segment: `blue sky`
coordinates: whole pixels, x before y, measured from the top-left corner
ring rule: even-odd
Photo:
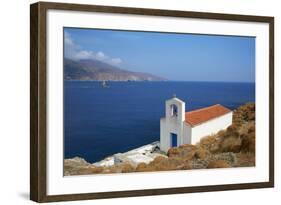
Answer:
[[[64,28],[65,57],[76,60],[83,59],[96,59],[131,71],[144,72],[164,77],[170,80],[181,81],[212,81],[235,82],[255,82],[255,37],[223,36],[164,33],[152,32],[141,32],[121,31],[90,29]]]

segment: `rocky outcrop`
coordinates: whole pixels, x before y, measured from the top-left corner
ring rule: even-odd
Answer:
[[[65,159],[64,162],[64,175],[75,175],[80,174],[84,172],[83,169],[84,169],[90,166],[91,164],[87,162],[82,158],[78,157],[76,157],[69,159]]]

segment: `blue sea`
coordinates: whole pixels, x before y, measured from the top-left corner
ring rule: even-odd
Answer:
[[[159,140],[160,134],[160,118],[164,116],[164,111],[165,101],[175,95],[186,103],[186,111],[204,107],[219,103],[233,110],[247,102],[255,102],[255,83],[234,83],[212,82],[108,82],[108,87],[103,87],[100,82],[86,81],[64,81],[64,152],[65,158],[71,158],[77,156],[81,157],[92,163],[101,160],[106,157],[119,152],[124,152],[143,145]]]

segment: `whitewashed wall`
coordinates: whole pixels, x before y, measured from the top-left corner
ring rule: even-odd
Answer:
[[[177,119],[175,118],[161,118],[160,123],[160,149],[163,151],[167,152],[170,147],[171,147],[170,134],[171,133],[177,134],[177,141],[178,145],[180,144],[182,140],[181,138],[183,131],[183,122],[175,120]]]
[[[201,138],[211,134],[214,134],[223,129],[225,129],[232,124],[232,120],[233,112],[230,112],[218,118],[213,119],[207,122],[208,123],[203,123],[200,125],[193,127],[191,131],[192,138],[191,139],[191,144],[195,144],[199,142]]]
[[[183,137],[181,145],[182,144],[191,144],[192,141],[191,138],[192,127],[188,124],[185,122],[183,122]]]
[[[182,135],[183,137],[183,126],[185,119],[185,102],[182,101],[177,98],[173,98],[168,100],[165,102],[165,114],[166,114],[165,118],[161,118],[160,123],[160,149],[163,151],[167,152],[170,147],[171,147],[171,143],[170,134],[172,133],[177,134],[177,141],[178,145],[182,144],[183,140]],[[171,116],[171,105],[174,105],[173,104],[177,106],[178,110],[178,116]]]

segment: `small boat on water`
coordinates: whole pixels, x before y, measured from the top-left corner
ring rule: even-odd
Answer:
[[[104,80],[101,85],[103,86],[101,87],[108,88],[109,86],[106,82],[105,80]]]

